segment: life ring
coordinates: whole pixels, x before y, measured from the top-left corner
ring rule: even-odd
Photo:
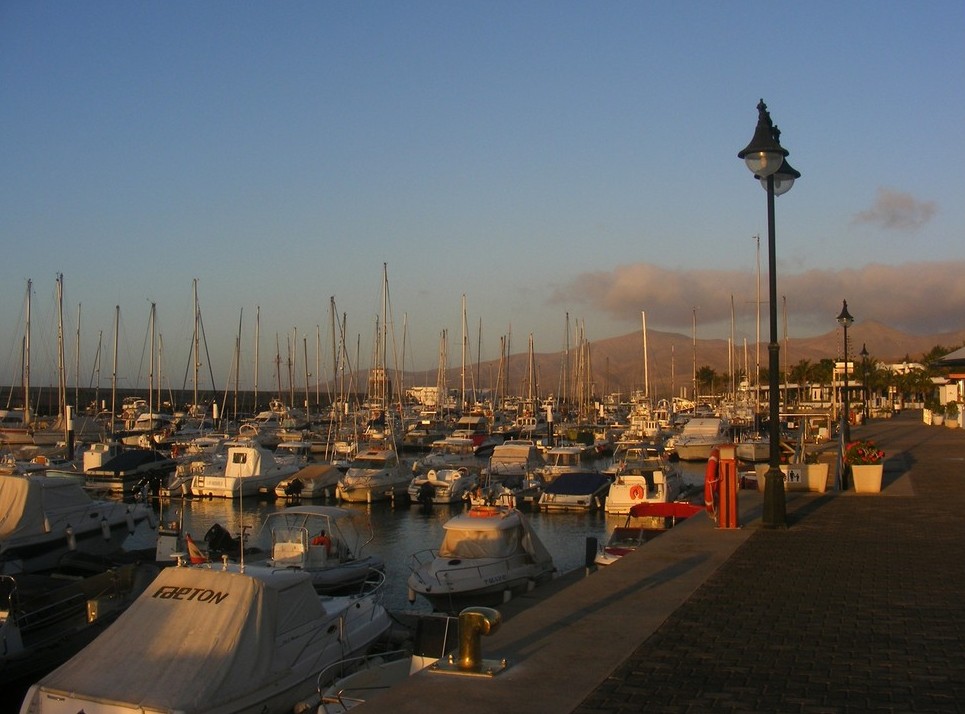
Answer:
[[[469,516],[474,517],[483,518],[496,516],[500,514],[500,509],[489,506],[475,506],[470,509]]]
[[[705,507],[707,511],[712,517],[716,515],[720,479],[719,470],[719,458],[720,454],[719,449],[715,447],[710,454],[705,471]]]
[[[639,500],[643,498],[644,494],[643,488],[638,484],[633,486],[632,486],[629,492],[629,495],[632,500]]]

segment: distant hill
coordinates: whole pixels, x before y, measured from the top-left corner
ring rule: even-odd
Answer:
[[[695,348],[692,337],[684,334],[647,330],[647,347],[651,392],[660,397],[676,393],[692,384],[695,358],[697,368],[708,366],[722,375],[730,372],[727,339],[697,339]],[[589,361],[595,394],[619,392],[625,394],[644,387],[643,336],[639,332],[589,343]],[[863,321],[849,328],[848,337],[852,359],[856,358],[865,344],[871,359],[889,363],[900,362],[907,358],[916,361],[938,344],[951,349],[965,344],[965,330],[924,336],[905,333],[874,321]],[[816,363],[825,358],[841,359],[843,336],[840,328],[818,336],[807,338],[792,338],[781,342],[781,370],[805,360]],[[540,395],[560,394],[563,354],[558,353],[535,353],[534,360]],[[525,353],[512,355],[508,361],[508,393],[527,394],[529,361]],[[485,389],[494,386],[499,369],[498,361],[488,361],[472,368],[473,378],[467,377],[467,389],[474,378],[476,387]],[[736,345],[736,371],[743,370],[746,363],[748,373],[754,374],[757,351],[753,343]],[[461,367],[448,370],[448,387],[458,389],[461,385]],[[578,370],[577,350],[571,347],[569,361],[570,384]],[[766,340],[759,350],[761,367],[766,367],[768,359]],[[407,384],[425,384],[426,374],[422,373],[413,382],[411,374]]]

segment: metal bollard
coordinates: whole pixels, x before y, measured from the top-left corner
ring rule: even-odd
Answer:
[[[481,645],[481,636],[496,633],[502,622],[501,613],[493,608],[473,606],[461,611],[458,618],[458,632],[459,644],[458,655],[455,659],[451,652],[446,661],[441,660],[430,667],[430,671],[443,673],[490,677],[494,676],[507,667],[506,660],[486,660],[482,658]]]

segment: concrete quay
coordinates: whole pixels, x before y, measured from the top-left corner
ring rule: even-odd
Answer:
[[[532,712],[592,714],[632,712],[961,712],[965,704],[965,430],[923,425],[918,411],[852,428],[852,438],[873,438],[886,452],[884,487],[880,494],[788,492],[786,530],[760,526],[761,495],[752,491],[739,492],[740,529],[721,530],[700,513],[613,565],[590,574],[571,573],[501,607],[505,619],[497,632],[481,640],[483,658],[508,661],[507,669],[494,677],[465,677],[422,671],[355,711],[400,713],[453,710],[461,713]]]

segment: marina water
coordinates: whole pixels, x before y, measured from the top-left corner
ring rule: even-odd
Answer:
[[[408,602],[406,581],[410,573],[408,565],[411,554],[422,550],[438,548],[443,538],[445,522],[468,507],[462,504],[435,505],[429,510],[403,499],[396,502],[378,502],[370,504],[338,504],[334,500],[310,502],[319,505],[337,505],[355,512],[363,531],[366,523],[371,524],[372,540],[363,551],[380,554],[385,562],[387,580],[385,605],[392,611],[430,611],[431,607],[419,597],[414,604]],[[236,538],[244,529],[249,544],[253,542],[267,515],[289,505],[282,499],[246,499],[242,500],[193,498],[189,499],[166,499],[161,502],[161,519],[166,522],[181,521],[184,532],[201,545],[209,528],[217,522]],[[543,512],[523,507],[523,511],[538,535],[552,555],[559,575],[585,566],[587,538],[603,544],[614,527],[623,525],[627,516],[608,515],[602,510],[587,512]],[[705,464],[679,462],[685,483],[702,489]]]

